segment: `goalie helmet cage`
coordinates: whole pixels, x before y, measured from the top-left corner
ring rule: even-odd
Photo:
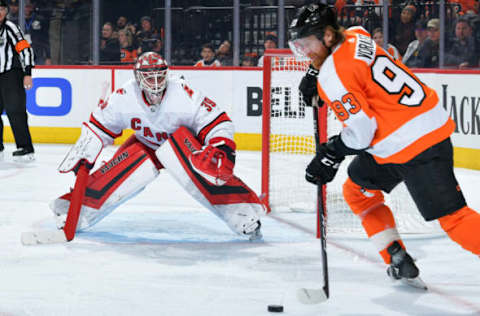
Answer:
[[[298,86],[308,67],[309,61],[296,60],[289,49],[265,50],[263,70],[262,140],[262,166],[261,197],[267,208],[267,212],[317,212],[317,188],[305,180],[304,175],[306,166],[314,156],[315,150],[312,110],[304,104]],[[326,185],[324,201],[328,219],[327,231],[335,233],[364,233],[359,218],[353,214],[343,198],[342,189],[343,183],[347,178],[347,167],[353,156],[348,156],[342,164],[334,180]],[[424,234],[438,234],[443,232],[437,222],[425,222],[418,211],[405,186],[402,182],[389,194],[384,193],[386,204],[392,209],[399,233]],[[319,109],[318,125],[320,141],[324,142],[330,137],[339,133],[342,127],[331,110],[326,105]],[[319,217],[317,213],[317,237],[319,237]]]

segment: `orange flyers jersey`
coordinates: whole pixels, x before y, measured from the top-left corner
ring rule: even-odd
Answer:
[[[373,41],[368,32],[360,27],[352,27],[345,31],[345,41],[334,48],[321,67],[318,77],[318,89],[320,97],[329,105],[343,125],[341,138],[348,148],[360,150],[364,149],[375,157],[377,163],[405,163],[429,147],[449,137],[454,130],[455,124],[441,104],[435,91],[423,83],[405,66],[399,61],[394,59]]]
[[[198,61],[194,64],[194,67],[220,67],[221,65],[221,63],[217,60],[215,59],[212,63],[207,65],[204,61],[203,59]]]

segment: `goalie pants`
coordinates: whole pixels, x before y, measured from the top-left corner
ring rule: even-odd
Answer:
[[[399,182],[404,182],[418,209],[426,221],[438,219],[442,228],[446,231],[450,238],[466,249],[476,254],[480,254],[480,235],[474,231],[480,229],[480,215],[468,207],[454,174],[453,163],[453,148],[449,137],[447,139],[429,148],[405,164],[378,164],[372,155],[364,152],[355,157],[348,167],[349,178],[344,185],[344,197],[354,213],[360,216],[362,223],[369,237],[376,245],[386,263],[391,261],[385,249],[394,241],[400,239],[391,210],[384,203],[382,191],[390,193]]]

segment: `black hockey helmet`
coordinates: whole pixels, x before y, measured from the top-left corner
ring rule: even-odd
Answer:
[[[0,7],[7,7],[8,9],[8,4],[6,0],[0,0]]]
[[[296,16],[292,21],[289,27],[289,40],[293,41],[311,35],[316,35],[320,40],[322,37],[326,26],[331,26],[333,29],[338,30],[339,26],[337,22],[337,18],[335,10],[331,7],[322,3],[312,4],[306,5],[298,9]]]
[[[324,41],[324,33],[327,26],[332,27],[337,32],[340,28],[337,22],[336,13],[332,7],[322,3],[312,4],[301,7],[297,12],[296,16],[292,21],[289,27],[289,39],[288,43],[290,48],[298,60],[308,59],[308,52],[311,41],[309,40],[305,41],[307,37],[313,35],[325,45],[323,46],[327,46]]]

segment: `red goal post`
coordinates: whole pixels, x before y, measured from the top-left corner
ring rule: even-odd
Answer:
[[[265,50],[263,66],[262,142],[262,166],[261,197],[269,212],[309,212],[313,213],[317,212],[316,187],[304,180],[305,168],[314,156],[315,150],[312,109],[304,105],[298,86],[309,65],[309,61],[296,60],[289,49]],[[353,214],[344,200],[342,192],[343,183],[347,178],[347,167],[353,156],[348,156],[342,164],[335,179],[327,185],[324,196],[325,206],[328,218],[328,231],[333,232],[363,232],[359,218]],[[385,194],[386,201],[394,213],[398,229],[402,233],[441,233],[438,223],[426,223],[416,208],[405,186],[401,184],[390,194]],[[319,109],[318,126],[321,143],[328,138],[341,132],[342,126],[326,105]],[[317,237],[318,235],[318,213],[317,215]]]
[[[271,212],[269,200],[270,195],[269,192],[270,153],[271,121],[271,105],[272,71],[294,71],[298,73],[303,73],[308,69],[309,61],[295,61],[291,49],[269,49],[265,51],[263,69],[263,94],[262,98],[263,102],[262,111],[262,176],[262,196],[267,208],[268,212]],[[326,110],[322,107],[319,112],[318,124],[326,127]],[[326,141],[327,137],[325,130],[319,130],[320,142]],[[298,85],[300,81],[296,82],[292,80],[293,84]],[[314,140],[312,137],[310,142],[314,145]],[[288,66],[282,62],[288,62]],[[309,136],[314,137],[313,134]]]
[[[311,201],[304,203],[296,204],[296,198],[278,201],[279,197],[277,193],[287,196],[296,188],[289,188],[287,184],[288,178],[282,179],[278,182],[271,182],[278,180],[273,173],[278,168],[271,168],[276,165],[275,159],[282,158],[277,156],[285,156],[286,162],[285,168],[292,168],[296,174],[296,182],[304,182],[304,169],[306,161],[312,158],[315,152],[315,141],[314,136],[312,110],[305,107],[302,97],[298,90],[298,85],[309,65],[309,61],[296,61],[290,49],[286,49],[265,50],[263,66],[262,147],[262,198],[268,212],[275,211],[289,211],[297,209],[303,212],[316,212],[316,190],[314,186],[306,183],[302,183],[302,189],[306,188],[308,193],[303,197]],[[299,121],[294,124],[303,125],[302,132],[297,134],[295,130],[280,130],[271,124],[276,124],[276,119]],[[324,142],[327,138],[326,128],[320,128],[326,126],[326,107],[322,107],[318,113],[318,125],[320,141]],[[289,164],[289,154],[300,155],[301,162],[294,165]],[[281,85],[277,85],[278,79],[274,74],[286,74],[286,78],[280,80]],[[317,237],[319,233],[318,228],[318,213],[317,216]]]

